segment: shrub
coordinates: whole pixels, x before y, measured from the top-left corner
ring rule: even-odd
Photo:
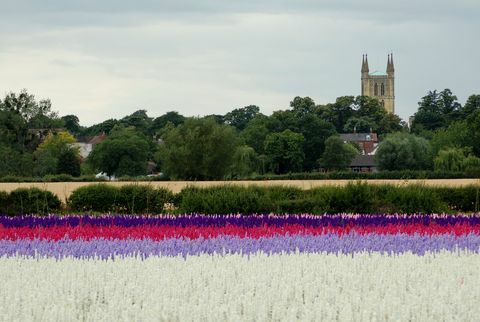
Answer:
[[[246,187],[230,185],[205,188],[200,188],[190,187],[183,189],[177,198],[178,205],[181,212],[190,213],[218,214],[239,213],[249,214],[254,213],[283,212],[282,208],[293,212],[291,206],[286,205],[289,200],[294,200],[303,196],[302,189],[287,187],[264,187],[254,186]]]
[[[159,213],[163,212],[165,203],[173,203],[173,193],[169,190],[161,188],[157,189],[146,185],[136,185],[135,184],[122,186],[120,189],[120,193],[118,203],[120,211],[124,210],[128,213]]]
[[[118,200],[120,193],[118,188],[104,184],[94,184],[78,188],[72,193],[68,201],[68,206],[72,211],[81,212],[85,211],[106,212],[118,211]]]
[[[449,187],[438,187],[436,191],[442,201],[446,204],[448,208],[455,211],[470,212],[476,212],[480,210],[479,200],[480,198],[480,187],[471,185],[471,186],[453,188]]]
[[[7,214],[8,212],[8,199],[9,195],[8,193],[4,191],[0,191],[0,215]]]
[[[11,215],[32,214],[46,214],[59,211],[61,207],[61,203],[58,197],[51,192],[46,190],[42,190],[38,188],[33,187],[31,188],[20,188],[13,191],[8,195],[7,209],[7,213]]]
[[[421,185],[409,185],[404,187],[386,186],[377,187],[377,194],[381,200],[381,211],[391,213],[438,213],[445,212],[449,210],[446,203],[442,200],[437,192],[439,188],[434,188]]]

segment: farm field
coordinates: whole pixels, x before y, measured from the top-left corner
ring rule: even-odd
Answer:
[[[32,216],[0,217],[0,273],[3,281],[0,290],[0,321],[98,321],[244,321],[316,321],[320,320],[337,321],[473,321],[479,315],[480,259],[480,214],[435,215],[367,215],[349,214],[316,216],[308,215],[180,215],[144,216],[122,215],[84,216]]]
[[[263,181],[160,181],[138,182],[130,182],[126,181],[118,182],[103,182],[109,185],[118,186],[122,186],[132,184],[137,184],[148,185],[157,188],[166,188],[170,190],[174,193],[180,192],[183,188],[191,186],[198,187],[208,187],[224,185],[231,185],[248,186],[255,185],[264,187],[279,186],[295,187],[303,189],[308,189],[325,186],[344,186],[351,182],[355,182],[355,180],[267,180]],[[96,183],[90,182],[61,182],[13,183],[0,183],[0,191],[4,191],[9,192],[18,188],[23,188],[36,187],[50,191],[59,197],[63,201],[67,199],[75,189]],[[379,185],[384,184],[400,185],[417,184],[424,184],[430,186],[457,187],[472,185],[480,185],[480,179],[428,179],[424,180],[414,179],[408,180],[361,180],[370,184],[375,184]]]

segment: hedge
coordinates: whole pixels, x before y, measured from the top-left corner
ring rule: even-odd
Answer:
[[[10,215],[38,214],[43,215],[51,213],[56,213],[60,210],[62,205],[58,197],[51,192],[46,190],[40,190],[42,189],[31,187],[33,188],[21,188],[14,190],[9,194],[5,192],[0,192],[0,213]]]
[[[169,190],[160,188],[156,189],[150,186],[142,185],[126,185],[119,188],[110,185],[102,184],[94,184],[77,188],[71,195],[67,203],[70,211],[78,212],[139,213],[160,213],[164,211],[165,204],[172,203],[173,199],[173,195]]]
[[[314,214],[335,213],[413,213],[476,212],[480,211],[480,186],[450,187],[436,187],[421,185],[394,186],[390,185],[373,185],[359,181],[350,183],[345,186],[328,186],[305,190],[293,187],[277,186],[271,187],[226,185],[206,188],[188,187],[174,195],[171,191],[161,188],[157,189],[150,186],[133,184],[117,187],[105,184],[95,184],[78,188],[72,193],[67,203],[67,211],[77,213],[87,212],[104,213],[156,214],[165,212],[182,213],[224,214],[239,213],[246,215],[256,213],[277,213],[281,214],[308,213]],[[61,204],[57,197],[50,192],[34,188],[25,189],[21,188],[10,193],[0,192],[0,213],[18,215],[31,213],[46,214],[61,210]]]
[[[471,186],[452,188],[431,187],[423,185],[396,186],[390,185],[370,185],[364,182],[354,182],[343,187],[337,186],[326,186],[302,191],[297,188],[283,187],[251,187],[229,186],[202,188],[187,188],[181,191],[176,197],[177,213],[194,213],[215,214],[238,213],[248,214],[253,213],[310,213],[314,214],[333,213],[431,213],[454,212],[470,212],[479,211],[479,186]]]

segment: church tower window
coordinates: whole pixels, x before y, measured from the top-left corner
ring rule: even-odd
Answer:
[[[381,96],[384,96],[385,94],[385,87],[383,82],[381,85]]]
[[[378,85],[379,84],[375,83],[374,88],[374,95],[377,96],[378,96]]]

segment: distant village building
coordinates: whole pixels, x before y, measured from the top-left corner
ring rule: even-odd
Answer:
[[[378,146],[378,137],[376,133],[348,133],[344,134],[340,134],[340,138],[346,143],[348,142],[357,144],[360,147],[362,155],[374,155]]]
[[[92,151],[94,146],[104,141],[107,137],[105,133],[92,137],[84,137],[78,138],[77,142],[73,143],[72,146],[78,148],[81,157],[84,161],[87,158]]]
[[[394,114],[395,112],[395,93],[394,89],[395,73],[393,59],[393,54],[388,55],[386,73],[377,71],[370,73],[367,54],[363,56],[361,74],[361,90],[362,96],[366,96],[378,98],[378,99],[387,112]]]
[[[356,144],[359,146],[361,153],[355,157],[349,167],[351,171],[358,172],[377,172],[377,166],[374,157],[379,143],[377,133],[370,133],[352,133],[340,134],[341,139],[347,144],[347,142]]]

